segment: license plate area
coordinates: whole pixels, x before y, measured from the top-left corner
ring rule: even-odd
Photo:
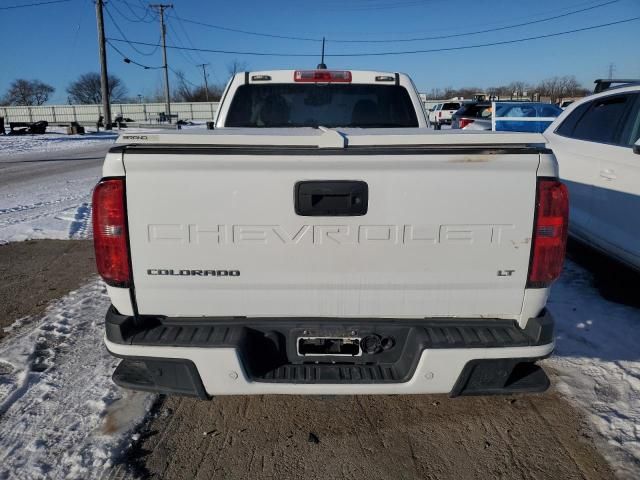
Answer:
[[[362,350],[360,345],[361,339],[358,337],[298,337],[296,342],[297,354],[304,357],[323,356],[356,357],[362,355]]]

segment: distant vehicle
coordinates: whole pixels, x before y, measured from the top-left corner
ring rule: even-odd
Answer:
[[[596,248],[640,271],[640,80],[605,80],[596,83],[596,91],[602,92],[574,102],[543,134],[558,159],[561,177],[566,181],[570,192],[570,235]],[[623,84],[623,86],[607,89],[613,84]]]
[[[564,100],[558,103],[558,107],[562,109],[563,110],[565,109],[575,101],[573,100]]]
[[[443,105],[442,103],[437,103],[439,104],[436,104],[428,110],[428,126],[431,126],[435,124],[437,112],[441,109]]]
[[[555,105],[545,103],[533,102],[494,102],[495,108],[495,112],[493,112],[492,129],[496,131],[529,132],[541,133],[561,114],[563,110]]]
[[[492,128],[491,118],[492,114],[492,103],[484,101],[473,101],[471,102],[464,102],[458,111],[455,112],[452,117],[452,129],[475,130],[491,130]]]
[[[486,130],[540,133],[546,129],[562,111],[558,106],[544,103],[518,101],[510,102],[467,102],[453,115],[452,129],[477,130]]]
[[[452,117],[455,112],[459,109],[461,105],[460,101],[454,101],[448,102],[442,104],[440,109],[435,112],[436,114],[432,123],[433,127],[437,130],[441,129],[441,125],[450,125],[452,121]]]

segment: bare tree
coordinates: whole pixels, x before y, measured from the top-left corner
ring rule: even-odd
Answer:
[[[484,91],[480,87],[465,87],[457,89],[450,87],[444,89],[434,88],[426,95],[427,99],[436,100],[441,100],[456,97],[472,98],[474,94]]]
[[[444,89],[434,88],[426,95],[428,99],[445,99],[455,97],[472,98],[474,94],[481,93],[485,93],[495,99],[501,99],[526,98],[533,99],[540,96],[549,98],[552,102],[556,102],[562,98],[583,96],[588,94],[589,90],[581,86],[574,76],[566,76],[560,77],[556,76],[543,80],[537,85],[533,85],[523,81],[513,81],[504,85],[493,86],[486,88],[472,87],[464,87],[455,89],[450,87]]]
[[[48,101],[49,97],[55,90],[53,87],[38,80],[16,79],[11,84],[2,101],[2,104],[23,106],[42,105]]]
[[[234,76],[235,74],[239,72],[246,71],[249,69],[249,64],[245,61],[241,61],[237,59],[234,59],[233,61],[227,64],[227,70],[230,76]]]
[[[68,86],[66,90],[69,95],[70,102],[81,104],[102,104],[102,96],[100,80],[100,74],[91,72],[82,75]],[[109,75],[108,79],[110,95],[110,101],[116,103],[126,101],[127,90],[121,79],[115,76]]]
[[[444,94],[442,90],[438,88],[432,88],[429,93],[425,94],[427,99],[436,100],[442,99]]]
[[[455,91],[452,86],[448,86],[443,89],[443,98],[446,99],[453,97],[455,93]]]
[[[207,101],[207,93],[203,85],[196,85],[186,79],[184,73],[181,71],[176,71],[176,86],[174,89],[174,94],[176,98],[176,101],[191,102],[203,102]],[[208,85],[208,97],[209,101],[216,101],[220,100],[222,93],[222,88],[217,85]]]
[[[581,86],[574,76],[568,76],[560,77],[556,76],[543,80],[537,87],[541,95],[548,97],[553,104],[562,98],[581,96],[587,94],[589,91]]]
[[[562,95],[562,79],[557,76],[542,80],[538,86],[539,93],[544,96],[549,97],[552,103],[557,102]]]
[[[520,81],[513,81],[508,84],[506,88],[511,91],[508,93],[512,99],[513,97],[520,98],[524,97],[525,92],[529,93],[532,88],[526,82]]]
[[[591,92],[582,86],[577,80],[574,76],[566,76],[562,78],[562,95],[565,97],[574,97],[587,95]]]

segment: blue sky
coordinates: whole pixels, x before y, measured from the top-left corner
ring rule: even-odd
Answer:
[[[301,53],[320,53],[320,43],[271,38],[230,32],[179,21],[175,17],[249,31],[310,38],[327,37],[327,53],[373,52],[444,48],[508,40],[568,30],[640,16],[640,0],[620,0],[609,5],[554,20],[517,28],[454,38],[402,43],[334,43],[330,39],[387,40],[457,34],[537,20],[604,3],[609,0],[544,0],[534,1],[492,0],[265,0],[228,1],[198,0],[173,0],[174,9],[169,11],[167,44],[239,51]],[[330,68],[372,69],[407,72],[422,92],[434,88],[472,86],[484,87],[520,80],[533,83],[553,75],[574,75],[588,87],[596,77],[607,77],[610,62],[615,65],[615,76],[640,78],[640,21],[558,37],[476,49],[421,54],[356,58],[338,57],[326,59]],[[0,96],[14,78],[38,78],[57,87],[50,103],[66,103],[65,86],[80,74],[98,70],[95,9],[92,0],[70,0],[69,2],[36,7],[0,10],[0,30],[4,40],[0,55]],[[279,68],[314,68],[319,59],[246,56],[231,54],[181,52],[168,50],[169,64],[175,70],[181,70],[192,83],[202,83],[202,74],[195,64],[209,63],[210,83],[223,83],[228,77],[227,65],[235,59],[247,63],[252,70]],[[156,43],[159,38],[159,26],[153,15],[146,13],[144,0],[109,0],[106,8],[129,40]],[[109,71],[123,79],[131,96],[152,94],[162,86],[161,70],[145,70],[124,62],[119,54],[109,48]],[[133,60],[151,66],[161,65],[161,53],[158,48],[152,55],[142,55],[125,43],[117,43],[118,48]],[[107,37],[122,38],[110,17],[106,15]],[[26,4],[45,0],[0,0],[0,7]],[[137,46],[145,54],[154,47]]]

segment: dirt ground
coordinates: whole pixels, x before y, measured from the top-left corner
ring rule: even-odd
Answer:
[[[368,396],[322,397],[281,396],[218,397],[209,402],[180,397],[160,398],[150,419],[141,429],[141,437],[124,456],[126,467],[136,478],[189,479],[219,478],[224,479],[466,479],[611,479],[613,475],[607,463],[596,449],[588,425],[573,406],[552,391],[543,395],[449,399],[445,396]],[[6,325],[23,316],[36,314],[44,309],[48,302],[80,286],[95,270],[91,241],[44,240],[13,243],[0,247],[0,326]]]
[[[614,477],[606,462],[594,447],[588,426],[572,406],[554,392],[536,396],[469,398],[450,399],[445,396],[376,396],[310,397],[292,396],[218,397],[209,402],[177,397],[162,400],[153,419],[142,433],[142,438],[130,456],[138,475],[143,478],[182,479],[367,479],[609,479]]]
[[[35,240],[22,242],[14,242],[0,246],[0,340],[5,334],[2,329],[22,317],[41,313],[50,301],[60,297],[82,285],[86,279],[95,273],[95,260],[92,241],[84,240]]]

